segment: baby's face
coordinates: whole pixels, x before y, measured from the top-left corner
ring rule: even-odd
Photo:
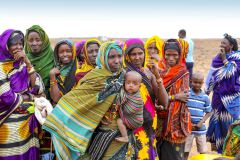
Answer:
[[[134,76],[128,75],[127,77],[126,75],[125,82],[125,88],[126,92],[132,94],[138,92],[141,85],[141,80],[138,76]]]

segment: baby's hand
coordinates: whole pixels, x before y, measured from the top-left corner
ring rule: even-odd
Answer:
[[[40,98],[36,98],[35,101],[35,107],[37,107],[40,112],[44,110],[45,107],[46,109],[46,106],[45,101]]]
[[[47,111],[45,107],[41,112],[42,117],[45,118],[47,117]]]
[[[102,119],[101,122],[103,125],[107,125],[111,124],[108,120],[104,119]]]

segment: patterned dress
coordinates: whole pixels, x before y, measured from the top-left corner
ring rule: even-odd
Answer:
[[[240,114],[240,99],[239,101],[240,89],[239,69],[240,63],[240,52],[232,52],[226,55],[229,62],[227,65],[224,65],[222,61],[218,55],[213,59],[210,71],[207,78],[206,85],[207,92],[213,91],[212,101],[213,113],[212,117],[210,118],[209,127],[207,133],[207,137],[210,142],[216,145],[218,153],[222,153],[222,149],[224,141],[228,131],[229,126],[233,123],[233,120],[238,118]]]
[[[6,48],[6,44],[11,34],[15,30],[6,30],[0,37],[0,91],[0,160],[4,160],[6,159],[10,160],[21,159],[33,159],[31,160],[39,159],[39,125],[37,120],[34,115],[34,111],[33,98],[31,98],[34,95],[39,95],[43,93],[43,84],[38,74],[34,86],[30,86],[29,74],[25,63],[21,61],[15,61]],[[27,102],[23,101],[23,95],[28,95],[31,99]]]

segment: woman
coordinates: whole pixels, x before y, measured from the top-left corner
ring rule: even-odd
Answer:
[[[210,119],[209,123],[209,127],[207,133],[207,139],[211,142],[213,147],[216,147],[218,153],[222,153],[222,149],[225,137],[226,137],[228,129],[230,124],[232,124],[234,119],[238,119],[240,115],[240,97],[239,99],[240,91],[239,73],[240,61],[240,54],[238,51],[238,45],[236,40],[229,35],[225,34],[221,42],[220,49],[220,53],[218,53],[212,61],[211,68],[207,77],[206,84],[206,91],[208,94],[213,90],[212,102],[213,114]]]
[[[139,152],[138,151],[137,159],[156,159],[158,158],[156,150],[156,138],[155,134],[157,125],[157,118],[155,106],[155,103],[162,106],[166,107],[168,102],[167,94],[162,83],[162,80],[159,74],[158,69],[152,58],[148,60],[148,68],[144,68],[145,57],[144,42],[140,39],[130,39],[125,42],[124,52],[125,50],[125,61],[127,70],[132,70],[136,71],[141,74],[143,78],[143,82],[140,89],[140,93],[142,98],[144,102],[144,107],[143,116],[144,122],[142,126],[134,130],[134,134],[136,138]]]
[[[191,125],[190,114],[186,105],[187,100],[188,96],[189,84],[189,74],[186,68],[182,63],[182,52],[180,43],[176,39],[171,39],[164,43],[164,50],[163,54],[166,67],[166,69],[161,73],[163,77],[163,82],[166,89],[168,93],[169,98],[169,102],[168,106],[165,111],[161,111],[159,114],[159,118],[161,118],[163,130],[161,137],[161,140],[158,141],[158,153],[161,160],[184,160],[184,143],[187,136],[191,131]]]
[[[78,61],[79,67],[80,68],[84,62],[84,58],[83,51],[84,45],[86,41],[87,40],[82,40],[76,43],[76,53]]]
[[[33,25],[33,26],[28,29],[27,29],[25,37],[26,42],[25,51],[30,61],[33,65],[35,68],[37,73],[39,73],[44,83],[45,87],[45,93],[48,99],[50,99],[49,90],[50,86],[49,79],[49,73],[52,68],[53,68],[54,64],[54,56],[49,39],[47,35],[43,29],[39,26],[37,25]]]
[[[56,153],[59,159],[77,159],[81,155],[85,154],[90,142],[93,132],[99,124],[106,112],[111,108],[116,106],[114,102],[117,94],[119,92],[123,82],[123,74],[121,69],[122,65],[122,50],[120,46],[111,42],[107,42],[101,46],[98,58],[98,68],[94,69],[82,79],[74,89],[62,97],[50,115],[48,116],[43,128],[51,133],[53,138],[53,141]],[[120,148],[112,145],[111,151],[115,151],[115,148],[119,149]],[[119,142],[116,145],[121,147],[123,144]],[[116,121],[113,126],[113,127],[117,128]],[[104,155],[99,153],[97,156],[101,157]],[[104,151],[101,147],[101,153]],[[112,135],[117,133],[116,130]]]
[[[24,42],[24,37],[23,32],[9,29],[4,32],[0,37],[0,78],[1,76],[0,85],[0,136],[0,159],[39,159],[39,138],[38,140],[39,132],[39,125],[34,115],[34,107],[33,100],[34,96],[40,95],[44,92],[42,83],[39,75],[37,75],[32,65],[23,50]]]
[[[78,83],[88,72],[89,72],[96,67],[96,59],[99,48],[101,44],[101,43],[98,39],[92,38],[94,39],[89,39],[85,42],[83,50],[84,62],[80,68],[77,71],[76,79]]]
[[[68,40],[62,40],[56,44],[54,51],[55,67],[56,68],[51,69],[49,74],[50,80],[50,95],[52,99],[53,103],[57,103],[61,97],[70,91],[76,83],[76,81],[75,76],[78,64],[76,58],[76,49],[72,41]]]
[[[146,60],[150,59],[151,58],[155,60],[153,61],[157,64],[158,64],[160,60],[162,63],[163,55],[162,49],[164,42],[165,41],[161,39],[157,36],[154,36],[150,38],[146,41],[145,46],[146,56]]]

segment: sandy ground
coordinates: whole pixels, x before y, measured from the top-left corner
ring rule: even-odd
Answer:
[[[194,47],[194,59],[195,63],[194,64],[194,71],[199,71],[203,73],[206,79],[207,74],[211,64],[212,59],[216,54],[219,50],[219,46],[221,41],[221,39],[194,39],[195,46]],[[198,154],[195,142],[194,143],[192,149],[190,153],[190,157],[194,155]],[[59,39],[53,39],[52,38],[51,43],[54,47],[55,44]],[[210,143],[207,143],[209,153],[215,153],[210,151]],[[71,39],[75,42],[81,40],[79,39]],[[239,43],[239,40],[238,41]],[[208,123],[207,124],[208,126]]]

